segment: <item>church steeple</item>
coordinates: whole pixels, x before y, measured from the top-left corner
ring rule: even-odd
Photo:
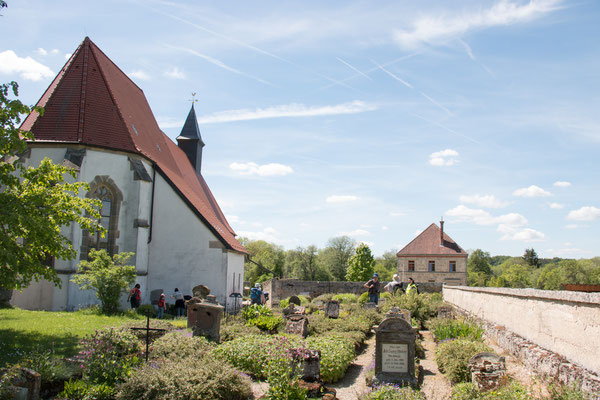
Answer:
[[[177,138],[178,145],[185,153],[198,174],[201,172],[202,150],[205,144],[202,140],[195,112],[193,102],[186,120],[180,134]]]

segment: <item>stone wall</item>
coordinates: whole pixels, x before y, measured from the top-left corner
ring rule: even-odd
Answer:
[[[600,374],[600,358],[597,353],[600,346],[600,293],[591,293],[529,289],[485,288],[445,285],[443,291],[444,299],[450,303],[489,323],[511,332],[540,347],[562,355],[568,360],[596,374]]]
[[[348,293],[361,294],[367,291],[363,286],[365,282],[327,281],[303,281],[295,279],[276,279],[276,278],[263,283],[263,291],[269,292],[268,306],[278,305],[279,301],[293,295],[305,295],[314,298],[322,294],[329,293]],[[418,283],[420,292],[441,292],[442,288],[442,283],[427,283]],[[382,287],[387,283],[388,282],[382,282]]]

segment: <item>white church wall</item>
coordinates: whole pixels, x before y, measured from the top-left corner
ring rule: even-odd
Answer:
[[[232,309],[236,307],[240,309],[242,298],[237,299],[228,297],[233,293],[238,293],[243,294],[244,270],[244,265],[245,257],[243,254],[231,251],[227,251],[227,286],[226,290],[227,300],[227,308]]]
[[[157,289],[162,289],[167,293],[172,293],[177,286],[184,295],[191,295],[193,286],[203,284],[210,288],[212,294],[216,295],[219,302],[224,304],[227,294],[227,251],[223,248],[218,238],[208,229],[161,175],[157,173],[155,181],[155,191],[152,233],[149,255],[149,276],[147,292]]]

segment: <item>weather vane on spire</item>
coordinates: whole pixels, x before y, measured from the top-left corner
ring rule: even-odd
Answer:
[[[194,92],[190,93],[192,94],[192,99],[188,100],[193,103],[192,104],[192,106],[195,102],[199,102],[197,101],[199,100],[195,99],[196,93]]]

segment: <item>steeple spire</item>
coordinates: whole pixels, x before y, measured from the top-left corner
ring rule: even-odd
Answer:
[[[192,101],[192,105],[186,120],[180,134],[177,138],[178,145],[185,153],[198,174],[201,172],[202,150],[205,144],[202,140],[194,108],[194,105]]]

